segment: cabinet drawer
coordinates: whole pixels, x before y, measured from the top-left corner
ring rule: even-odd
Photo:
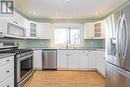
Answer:
[[[0,87],[14,87],[14,77],[13,76],[7,79],[1,83],[0,82]]]
[[[14,62],[14,56],[10,56],[5,58],[0,59],[0,66],[3,65],[13,62]]]
[[[10,63],[3,66],[0,66],[0,74],[1,78],[0,76],[0,82],[3,81],[8,78],[12,76],[14,76],[14,63]],[[1,87],[1,86],[0,85],[0,87]],[[2,87],[3,87],[3,86],[2,85]]]

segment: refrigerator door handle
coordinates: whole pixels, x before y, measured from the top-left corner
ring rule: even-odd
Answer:
[[[125,36],[124,22],[124,17],[121,17],[121,19],[119,29],[119,34],[120,44],[119,42],[120,46],[120,53],[121,59],[123,59],[124,51],[125,47],[124,49],[125,41],[126,36],[125,38],[126,34]]]
[[[122,40],[123,42],[123,50],[122,48],[123,52],[123,60],[124,60],[126,55],[128,43],[128,31],[126,19],[125,15],[123,13],[122,20],[122,24],[121,28],[123,29],[123,33],[124,37],[123,35],[124,39],[123,37],[124,40]]]
[[[120,53],[119,42],[120,44],[119,39],[119,34],[120,26],[121,16],[120,16],[117,23],[116,32],[116,44],[117,56],[120,56]]]

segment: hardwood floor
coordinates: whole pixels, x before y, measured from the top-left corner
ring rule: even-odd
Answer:
[[[36,71],[33,76],[24,86],[25,87],[105,87],[105,82],[104,78],[102,78],[99,74],[95,72],[79,71]]]

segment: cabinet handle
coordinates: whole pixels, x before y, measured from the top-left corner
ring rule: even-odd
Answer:
[[[8,62],[11,60],[6,60]]]
[[[8,71],[10,70],[6,71],[8,73],[11,71]]]
[[[66,56],[70,56],[70,54],[66,54]]]

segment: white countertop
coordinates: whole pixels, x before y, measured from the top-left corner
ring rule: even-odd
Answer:
[[[0,59],[3,58],[11,56],[14,56],[16,54],[14,53],[0,53]]]
[[[33,49],[33,50],[40,50],[41,49],[42,50],[43,49],[44,50],[45,49],[45,50],[51,50],[51,49],[55,49],[55,50],[94,50],[94,51],[102,51],[105,52],[105,49],[102,49],[102,48],[50,48],[48,47],[48,48],[37,48],[37,47],[31,48],[31,49]],[[30,48],[29,48],[30,49]]]

